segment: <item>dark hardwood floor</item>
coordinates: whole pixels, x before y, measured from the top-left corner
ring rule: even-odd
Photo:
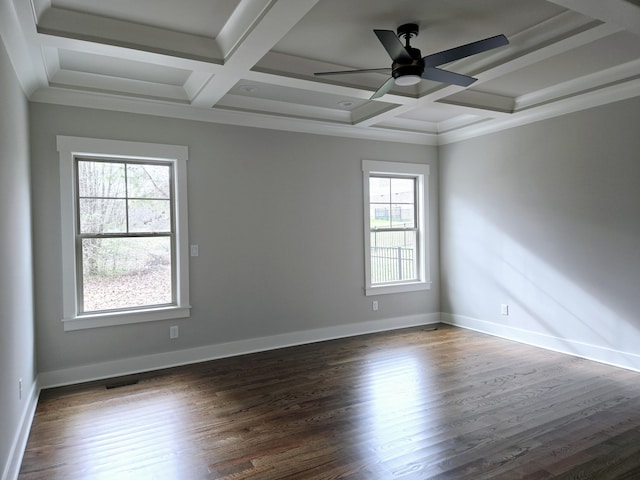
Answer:
[[[313,344],[180,367],[127,378],[46,390],[41,395],[20,473],[20,480],[43,479],[368,479],[640,479],[640,374],[440,324],[437,331],[414,328]]]

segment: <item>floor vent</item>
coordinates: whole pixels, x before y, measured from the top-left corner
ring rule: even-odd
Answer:
[[[111,389],[138,384],[138,380],[136,379],[132,379],[130,380],[124,380],[111,383],[105,385],[106,390],[107,389]]]

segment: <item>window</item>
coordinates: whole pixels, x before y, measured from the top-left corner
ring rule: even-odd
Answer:
[[[189,316],[186,190],[187,147],[58,136],[58,148],[60,155],[63,259],[64,329],[69,330],[177,318]]]
[[[363,165],[364,181],[365,227],[365,254],[366,294],[371,295],[419,290],[430,288],[426,246],[426,205],[425,201],[429,169],[428,165],[373,161],[364,160]]]

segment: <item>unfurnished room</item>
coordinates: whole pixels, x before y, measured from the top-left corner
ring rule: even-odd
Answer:
[[[640,466],[640,6],[636,0],[346,0],[0,0],[0,480],[453,479],[639,479]]]

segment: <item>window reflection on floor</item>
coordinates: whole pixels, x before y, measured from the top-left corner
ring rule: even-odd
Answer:
[[[150,478],[167,480],[180,479],[185,470],[180,470],[179,455],[184,448],[181,444],[180,426],[184,424],[180,416],[179,395],[165,392],[150,392],[114,397],[112,405],[79,412],[66,426],[65,436],[73,438],[74,457],[78,460],[78,472],[82,472],[82,478],[89,478],[98,480],[127,479],[146,479]],[[85,438],[83,442],[77,440]]]
[[[369,416],[373,447],[379,454],[382,461],[386,457],[393,456],[395,448],[403,448],[406,452],[406,444],[414,441],[416,436],[424,433],[424,421],[430,417],[425,415],[424,392],[431,388],[431,379],[424,371],[420,358],[416,356],[401,356],[389,355],[388,357],[377,358],[369,364],[366,375],[368,382],[368,404],[370,408]]]

